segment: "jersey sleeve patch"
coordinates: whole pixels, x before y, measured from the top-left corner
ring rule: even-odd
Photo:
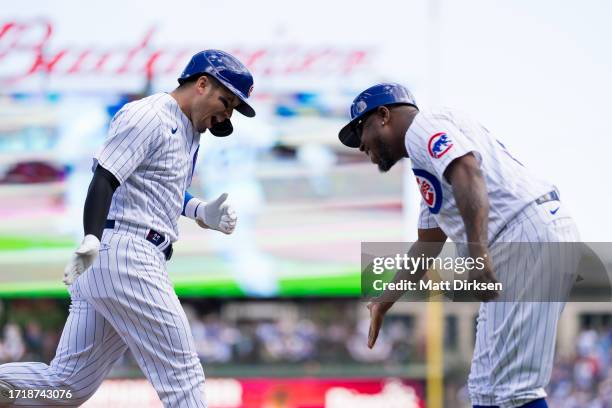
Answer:
[[[442,203],[442,188],[440,182],[433,174],[421,169],[413,169],[419,189],[425,204],[429,209],[432,214],[436,214],[440,211]]]
[[[435,218],[435,215],[431,213],[428,207],[423,200],[421,200],[420,207],[418,222],[418,229],[427,229],[438,228],[439,226]]]
[[[428,151],[431,157],[436,159],[440,158],[446,154],[454,145],[452,141],[448,135],[444,132],[439,132],[430,137],[428,144]]]

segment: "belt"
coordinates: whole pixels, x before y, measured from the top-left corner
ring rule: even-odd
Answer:
[[[542,196],[535,200],[536,204],[540,205],[550,201],[560,201],[559,193],[555,190],[552,191]]]
[[[507,229],[508,225],[514,223],[522,221],[526,217],[524,209],[515,214],[510,220],[509,219],[506,223],[495,235],[493,239],[489,243],[495,243],[499,236]],[[539,205],[552,201],[560,201],[560,197],[558,192],[556,190],[552,190],[536,199],[534,202]]]
[[[145,239],[153,244],[159,248],[166,240],[164,235],[152,229],[151,229],[146,233]],[[173,247],[170,243],[164,250],[159,249],[164,255],[166,260],[168,261],[171,259],[173,252]],[[115,229],[115,220],[107,219],[105,223],[105,229]]]

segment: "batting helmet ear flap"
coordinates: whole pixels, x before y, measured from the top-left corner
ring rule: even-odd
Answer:
[[[229,118],[221,122],[217,123],[209,129],[210,131],[214,136],[221,137],[229,136],[233,131],[233,126]]]

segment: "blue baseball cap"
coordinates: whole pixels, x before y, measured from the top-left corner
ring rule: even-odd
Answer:
[[[416,102],[412,94],[404,86],[394,83],[382,83],[373,86],[360,93],[353,101],[350,108],[350,122],[341,129],[338,136],[340,141],[345,145],[349,147],[355,148],[359,147],[361,143],[360,136],[357,131],[357,127],[369,112],[371,112],[380,106],[396,104],[405,104],[417,107]]]
[[[219,50],[209,49],[200,52],[194,55],[191,59],[178,79],[180,85],[192,77],[207,74],[212,76],[220,82],[239,98],[241,102],[236,108],[237,111],[248,117],[255,117],[255,111],[249,104],[247,100],[250,96],[253,89],[253,78],[246,66],[233,56],[223,51]]]

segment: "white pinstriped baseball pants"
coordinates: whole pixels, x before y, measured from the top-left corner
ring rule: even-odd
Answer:
[[[518,407],[536,399],[547,397],[544,389],[550,378],[553,362],[557,325],[570,289],[576,278],[575,274],[579,259],[578,246],[568,243],[579,242],[579,235],[573,220],[564,212],[562,204],[557,200],[538,205],[533,203],[507,225],[490,250],[495,266],[496,275],[512,301],[481,303],[477,323],[476,343],[468,383],[472,405],[497,406],[504,408]],[[557,300],[544,302],[536,301],[544,298]]]
[[[61,400],[17,400],[13,406],[79,406],[94,394],[114,364],[129,348],[142,371],[154,387],[165,407],[197,408],[206,406],[203,388],[204,373],[196,352],[188,321],[167,275],[164,256],[155,246],[144,239],[129,233],[105,230],[99,255],[94,265],[83,274],[70,288],[72,304],[54,359],[49,365],[41,363],[11,363],[0,366],[0,378],[18,389],[71,389],[73,398]]]

